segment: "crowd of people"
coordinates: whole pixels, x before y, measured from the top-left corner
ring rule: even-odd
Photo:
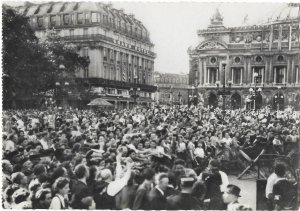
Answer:
[[[236,110],[227,110],[224,115],[221,110],[195,107],[156,106],[152,108],[138,107],[130,109],[107,111],[49,108],[44,110],[3,110],[3,156],[2,169],[3,207],[7,209],[109,209],[184,210],[189,209],[198,210],[203,209],[226,210],[251,210],[256,208],[237,202],[243,191],[238,186],[229,182],[228,177],[236,169],[240,174],[264,149],[266,154],[285,155],[290,166],[297,166],[297,161],[293,155],[298,153],[300,114],[290,109],[283,111],[272,111],[267,107],[258,111]],[[285,177],[277,167],[277,176],[273,176],[272,182],[268,182],[268,193],[266,197],[271,201],[276,201],[276,196],[281,194],[275,186],[277,177]]]

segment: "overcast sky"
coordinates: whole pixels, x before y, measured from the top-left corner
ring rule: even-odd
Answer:
[[[157,55],[155,62],[155,71],[174,73],[188,73],[189,69],[189,58],[187,52],[188,46],[194,46],[198,44],[196,31],[200,29],[205,29],[209,24],[211,18],[217,7],[224,18],[223,22],[225,26],[241,26],[246,15],[248,15],[248,24],[258,24],[266,20],[275,13],[277,13],[288,4],[280,2],[274,3],[269,2],[261,3],[253,3],[255,2],[246,3],[238,2],[240,3],[226,2],[221,3],[193,2],[167,2],[163,3],[157,2],[123,2],[111,1],[116,10],[123,8],[125,13],[133,13],[138,20],[142,21],[150,33],[150,40],[155,44],[154,51]]]

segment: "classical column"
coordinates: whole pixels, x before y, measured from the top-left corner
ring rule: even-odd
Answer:
[[[270,83],[269,78],[270,73],[269,68],[269,62],[268,61],[269,59],[266,55],[265,60],[265,69],[264,67],[265,71],[264,69],[265,75],[265,80],[264,78],[265,81],[264,82],[268,84]]]
[[[292,27],[290,24],[289,29],[289,51],[291,51],[291,48],[292,44],[291,46],[292,42]]]
[[[282,34],[282,25],[279,25],[279,31],[278,44],[278,50],[281,50]]]
[[[291,73],[292,69],[291,71],[291,64],[290,66],[291,61],[291,57],[289,54],[287,57],[287,67],[285,73],[284,79],[284,83],[288,84],[289,83],[291,82],[290,78],[290,74],[288,73]]]
[[[273,71],[272,56],[270,56],[269,59],[269,81],[270,83],[274,83],[274,78],[273,80],[274,76],[272,75],[275,75]]]
[[[203,85],[205,85],[207,82],[207,73],[206,62],[206,58],[205,56],[203,63],[204,79],[204,81]]]
[[[225,82],[226,84],[229,80],[230,82],[231,77],[230,77],[231,63],[229,59],[227,59],[228,63],[226,64],[226,68],[225,72],[226,71],[225,78]]]
[[[273,25],[271,25],[270,33],[269,42],[269,51],[273,50],[272,49],[273,37]]]
[[[247,84],[247,80],[248,76],[247,71],[247,64],[248,60],[245,56],[244,59],[244,65],[243,74],[244,72],[243,77],[243,81],[242,82],[246,84]]]
[[[249,84],[253,83],[252,82],[252,73],[251,62],[251,58],[249,55],[247,59],[248,61],[247,65],[248,73],[247,75]]]
[[[291,69],[290,67],[291,71],[290,73],[291,73],[289,77],[289,81],[287,81],[291,84],[295,82],[295,77],[294,79],[295,75],[295,56],[292,56],[291,59]]]
[[[241,76],[240,81],[240,85],[242,85],[243,81],[243,76],[244,72],[243,74],[243,68],[240,68],[240,78]]]
[[[199,82],[201,86],[203,83],[203,71],[202,64],[202,60],[200,57],[198,60],[198,64],[199,78]]]

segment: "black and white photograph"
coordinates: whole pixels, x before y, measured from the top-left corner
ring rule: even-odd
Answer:
[[[225,210],[229,211],[282,210],[300,210],[300,1],[189,1],[185,0],[163,1],[96,1],[72,0],[2,1],[1,79],[2,158],[1,209],[104,210]]]

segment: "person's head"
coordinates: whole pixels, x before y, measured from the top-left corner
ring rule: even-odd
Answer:
[[[111,170],[107,169],[102,169],[104,170],[101,170],[100,174],[101,180],[108,182],[112,181],[113,177]]]
[[[192,192],[192,188],[194,183],[196,180],[194,178],[190,177],[184,177],[180,179],[180,183],[181,191],[186,193],[190,193]]]
[[[209,161],[209,163],[208,168],[213,171],[218,171],[219,169],[219,161],[215,159],[213,159]]]
[[[154,170],[150,168],[147,168],[143,170],[142,174],[145,180],[150,181],[148,182],[152,182],[154,178],[155,172]]]
[[[52,198],[51,189],[47,188],[43,189],[41,189],[36,192],[35,196],[40,206],[40,207],[37,208],[49,208],[50,204],[51,204]]]
[[[167,189],[169,182],[168,174],[164,173],[161,173],[158,177],[158,186],[161,190],[165,191]]]
[[[233,202],[237,201],[237,200],[240,196],[240,191],[241,191],[239,187],[231,184],[229,184],[226,189],[226,190],[223,194],[223,199],[224,203],[228,204]]]
[[[75,174],[78,179],[82,179],[90,177],[89,176],[89,172],[88,168],[84,165],[82,164],[80,164],[76,166],[75,169]]]
[[[194,183],[192,189],[192,195],[197,198],[203,199],[206,193],[206,187],[204,182],[202,181],[198,181]]]
[[[20,203],[28,200],[29,198],[30,193],[29,193],[27,189],[23,188],[20,188],[16,190],[12,195],[13,202],[16,204],[20,204]]]
[[[68,194],[70,190],[69,185],[69,179],[65,177],[60,177],[56,179],[53,185],[53,190],[54,192],[59,194],[63,196],[67,195]]]
[[[285,164],[281,163],[276,163],[274,171],[277,176],[280,177],[284,177],[286,171],[286,167]]]
[[[12,182],[15,184],[22,186],[26,186],[28,182],[27,176],[25,176],[25,174],[21,172],[15,172],[17,173],[13,173],[11,176]]]
[[[13,166],[10,162],[9,160],[3,160],[2,163],[2,169],[3,173],[10,175],[11,175],[11,174],[13,171]]]
[[[47,172],[46,166],[43,164],[38,164],[34,167],[33,171],[35,176],[39,176],[40,175],[48,173]]]
[[[156,146],[156,141],[152,140],[150,143],[150,147],[153,148],[157,147]]]
[[[140,142],[139,144],[138,142],[137,149],[139,150],[143,150],[144,147],[142,142]]]

